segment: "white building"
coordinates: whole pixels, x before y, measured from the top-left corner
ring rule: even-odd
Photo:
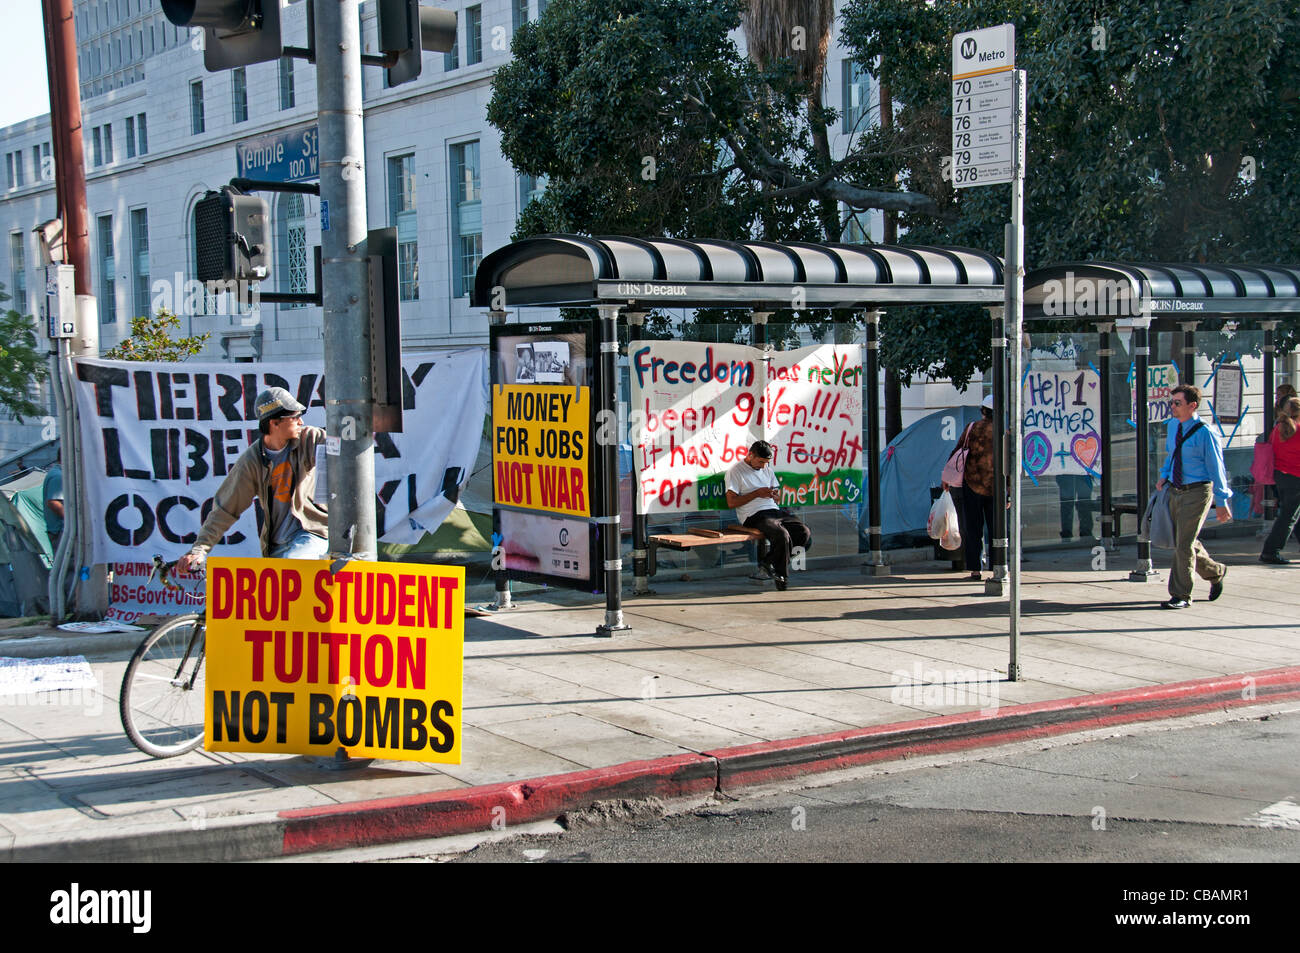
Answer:
[[[248,314],[234,313],[234,304],[185,293],[194,263],[193,213],[197,200],[240,174],[236,150],[264,137],[311,130],[316,121],[315,67],[289,58],[218,73],[204,71],[201,31],[190,34],[167,23],[156,0],[79,0],[75,3],[87,178],[92,287],[98,298],[101,348],[106,351],[129,333],[130,318],[164,305],[181,316],[185,334],[213,333],[201,360],[309,359],[322,355],[321,313],[318,307],[265,304]],[[399,233],[404,348],[454,347],[487,342],[487,321],[468,305],[474,271],[483,254],[508,242],[521,208],[539,183],[517,174],[500,152],[498,133],[484,119],[493,71],[509,57],[510,38],[523,21],[537,17],[547,0],[449,0],[441,5],[458,10],[457,50],[449,54],[426,54],[419,80],[388,90],[382,68],[363,68],[369,228],[396,226]],[[57,215],[49,115],[0,129],[5,179],[0,185],[0,220],[7,235],[7,260],[0,264],[0,278],[24,312],[35,314],[42,275],[33,227]],[[313,196],[264,193],[272,205],[274,240],[271,287],[279,291],[306,291],[314,284],[311,249],[320,243],[320,201]],[[836,130],[839,149],[875,98],[871,82],[835,45],[827,71],[825,101],[845,112]],[[41,441],[41,425],[0,420],[0,458]],[[282,11],[283,44],[306,47],[306,4],[289,0]],[[377,53],[374,1],[360,6],[365,50]],[[854,226],[851,241],[865,234]]]

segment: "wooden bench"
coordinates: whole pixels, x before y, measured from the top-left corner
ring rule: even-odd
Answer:
[[[768,542],[760,530],[737,525],[731,525],[722,530],[696,529],[680,534],[664,534],[652,535],[647,538],[647,576],[654,576],[657,571],[657,552],[660,547],[677,551],[689,551],[703,547],[741,543],[756,542],[758,546],[758,560],[760,564],[767,558]]]
[[[1121,521],[1123,514],[1132,514],[1139,523],[1138,532],[1141,532],[1140,522],[1145,510],[1145,506],[1140,510],[1136,501],[1122,500],[1112,501],[1111,507],[1114,524],[1114,535],[1116,539],[1123,535]]]

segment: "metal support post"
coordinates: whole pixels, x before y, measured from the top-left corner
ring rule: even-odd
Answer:
[[[632,527],[632,548],[634,568],[634,594],[641,595],[654,594],[649,585],[648,546],[647,520],[642,510],[640,489],[635,483],[635,464],[633,470],[634,483],[632,496],[633,502]],[[628,312],[626,316],[629,332],[629,347],[640,340],[645,321],[645,312]],[[637,445],[633,446],[633,453],[637,453]]]
[[[1195,357],[1196,353],[1195,334],[1198,322],[1191,321],[1189,322],[1179,322],[1182,329],[1182,333],[1180,369],[1180,383],[1195,384]]]
[[[1099,339],[1099,372],[1101,432],[1102,436],[1100,451],[1101,455],[1100,500],[1102,545],[1106,550],[1114,551],[1116,547],[1116,530],[1113,507],[1113,478],[1111,466],[1111,452],[1112,434],[1111,429],[1110,360],[1113,355],[1111,336],[1115,323],[1106,321],[1098,323]]]
[[[1264,398],[1262,410],[1263,426],[1262,433],[1266,439],[1270,435],[1275,422],[1276,391],[1275,376],[1275,331],[1279,323],[1274,320],[1260,322],[1264,332],[1263,355],[1263,388]],[[1263,511],[1264,528],[1261,532],[1267,533],[1269,523],[1276,518],[1276,499],[1271,492],[1264,492]]]
[[[985,580],[985,594],[995,596],[1003,596],[1005,579],[1007,575],[1007,511],[998,498],[1003,495],[1007,480],[1006,455],[1007,437],[1006,418],[1006,333],[1004,321],[1005,305],[986,308],[991,320],[993,423],[993,478],[994,494],[993,519],[989,531],[991,543],[990,554],[991,577]],[[979,567],[966,567],[970,571],[977,571]]]
[[[372,345],[369,317],[367,224],[359,0],[316,0],[314,16],[320,156],[320,199],[330,207],[329,228],[322,230],[324,355],[326,397],[330,551],[334,555],[374,560],[377,552],[374,468]]]
[[[886,576],[891,574],[891,567],[885,562],[882,549],[880,446],[880,413],[879,346],[878,327],[882,311],[877,308],[865,312],[866,334],[866,381],[864,398],[867,414],[867,479],[869,524],[868,528],[869,562],[863,566],[863,573],[874,576]]]
[[[765,312],[753,311],[751,315],[751,346],[765,351],[767,347],[767,322],[772,312]]]
[[[602,545],[606,608],[604,624],[598,627],[596,635],[611,638],[616,634],[630,631],[630,626],[625,623],[621,606],[622,584],[621,527],[618,481],[617,440],[603,441],[598,448],[601,476],[601,506],[596,518]],[[599,306],[597,376],[600,406],[597,419],[617,419],[617,358],[618,352],[617,329],[618,306]]]
[[[1024,260],[1024,211],[1025,143],[1027,89],[1025,70],[1015,70],[1013,92],[1015,115],[1013,129],[1017,138],[1017,147],[1013,149],[1014,162],[1011,186],[1011,220],[1007,228],[1007,257],[1005,263],[1008,353],[1008,472],[1010,476],[1010,497],[1008,545],[1008,567],[1010,607],[1008,681],[1019,681],[1020,596],[1022,536],[1020,476],[1023,433],[1022,392],[1022,351]],[[995,484],[994,510],[1003,509],[1002,487]]]
[[[494,503],[492,514],[492,549],[491,554],[494,577],[494,602],[481,608],[494,611],[514,608],[508,572],[505,566],[504,541],[501,529],[501,511]],[[507,312],[503,310],[492,310],[488,312],[489,323],[493,325],[503,325],[507,319]],[[500,368],[495,367],[491,370],[494,376],[503,374]],[[496,476],[493,472],[494,490]],[[494,491],[494,502],[497,497]]]
[[[1139,521],[1150,493],[1151,484],[1148,465],[1149,449],[1148,397],[1147,386],[1150,348],[1148,337],[1151,320],[1148,315],[1134,320],[1133,335],[1136,435],[1136,496]],[[1142,582],[1156,574],[1153,566],[1149,541],[1142,532],[1139,524],[1136,567],[1129,575],[1129,580]]]

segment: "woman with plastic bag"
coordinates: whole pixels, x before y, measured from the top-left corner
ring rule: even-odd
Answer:
[[[993,515],[993,395],[987,395],[981,405],[981,419],[969,425],[950,458],[950,463],[954,463],[964,448],[965,458],[961,471],[961,504],[957,510],[966,566],[970,571],[969,579],[976,581],[984,579],[981,573],[985,526],[992,527]],[[949,483],[945,478],[944,489],[949,489]]]

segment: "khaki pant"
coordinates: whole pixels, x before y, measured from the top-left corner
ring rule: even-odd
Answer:
[[[1193,566],[1197,575],[1210,582],[1219,581],[1226,572],[1226,566],[1213,560],[1197,537],[1211,508],[1214,491],[1209,483],[1180,490],[1175,489],[1170,492],[1170,508],[1175,534],[1174,558],[1169,580],[1169,594],[1174,599],[1190,600],[1193,586]]]

